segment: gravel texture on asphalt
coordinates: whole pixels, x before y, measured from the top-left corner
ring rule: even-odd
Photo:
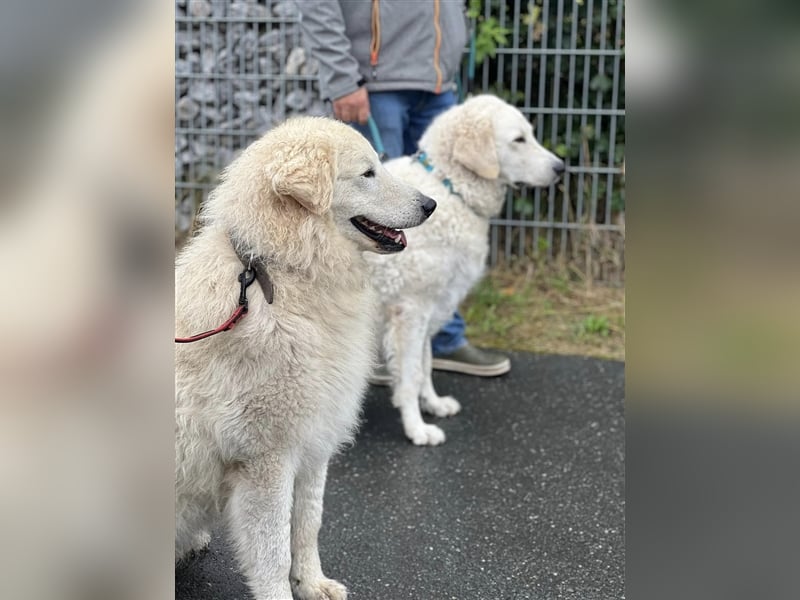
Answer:
[[[443,447],[416,447],[406,440],[387,388],[371,387],[364,404],[363,421],[356,443],[334,458],[329,469],[320,551],[324,572],[348,586],[350,600],[624,599],[625,542],[624,521],[625,504],[624,363],[597,359],[512,353],[512,371],[505,377],[486,379],[436,372],[434,381],[439,394],[452,394],[462,402],[462,413],[449,419],[425,418],[442,426],[448,438]],[[251,598],[220,531],[208,551],[176,568],[176,600],[245,600]]]

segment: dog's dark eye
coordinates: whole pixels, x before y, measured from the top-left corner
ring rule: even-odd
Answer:
[[[526,141],[524,136],[520,136],[515,139],[514,140],[515,143],[525,143],[525,141]]]
[[[375,176],[375,170],[371,168],[370,168],[362,174],[362,177],[371,178]]]

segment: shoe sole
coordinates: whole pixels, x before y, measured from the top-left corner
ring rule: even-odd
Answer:
[[[506,359],[499,363],[491,365],[479,365],[467,363],[440,358],[432,358],[432,368],[436,370],[453,372],[483,377],[495,377],[509,372],[511,367],[510,359]]]

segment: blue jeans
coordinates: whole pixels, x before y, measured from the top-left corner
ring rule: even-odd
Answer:
[[[435,117],[457,103],[457,99],[453,91],[436,94],[430,92],[411,90],[369,93],[370,111],[379,131],[386,154],[391,158],[414,154],[417,150],[417,144],[419,139]],[[459,314],[455,313],[453,317],[432,340],[432,348],[434,356],[448,354],[467,344],[465,336],[465,323]],[[375,145],[368,126],[355,124],[354,127]]]
[[[417,151],[417,144],[419,139],[435,117],[457,103],[457,99],[452,91],[436,94],[429,92],[410,90],[369,93],[370,111],[380,132],[385,151],[390,159],[413,154]],[[375,145],[368,126],[355,124],[356,129]]]

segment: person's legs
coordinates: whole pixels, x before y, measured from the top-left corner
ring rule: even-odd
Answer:
[[[401,91],[397,92],[369,92],[370,113],[374,120],[380,133],[382,143],[388,158],[395,158],[404,155],[404,133],[409,123],[409,92]],[[372,136],[369,125],[351,124],[376,147],[376,142]]]
[[[412,154],[416,152],[418,142],[421,137],[434,118],[457,103],[457,99],[454,93],[452,91],[439,94],[435,94],[427,92],[420,93],[418,98],[409,114],[408,126],[404,129],[404,146],[405,154]],[[446,324],[432,340],[432,346],[434,357],[449,354],[468,344],[465,335],[465,324],[462,317],[456,312],[451,321]]]
[[[436,94],[428,92],[419,92],[415,102],[410,108],[408,124],[404,131],[404,154],[409,155],[413,154],[418,150],[417,143],[434,118],[457,103],[457,99],[453,91]]]
[[[443,326],[437,334],[432,338],[432,348],[434,357],[450,354],[468,343],[465,337],[465,323],[460,314],[456,312],[451,320]]]

